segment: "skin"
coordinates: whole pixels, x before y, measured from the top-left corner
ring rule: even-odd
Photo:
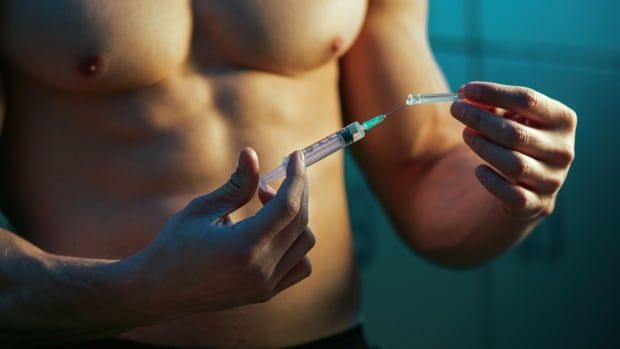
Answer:
[[[390,110],[410,92],[446,92],[446,83],[432,56],[426,36],[426,2],[403,0],[341,1],[194,1],[96,2],[13,0],[4,2],[1,32],[4,75],[4,120],[1,140],[3,205],[20,234],[0,229],[0,343],[16,346],[67,342],[117,335],[142,342],[182,346],[239,347],[278,347],[306,342],[341,331],[357,322],[359,292],[344,190],[342,154],[336,154],[309,169],[307,176],[299,153],[292,154],[284,182],[266,193],[257,189],[258,175],[280,164],[282,155],[306,145],[348,123]],[[525,237],[541,219],[550,213],[574,155],[575,113],[561,103],[529,89],[475,81],[461,87],[462,103],[413,107],[393,115],[352,150],[404,240],[428,259],[457,268],[485,262]]]

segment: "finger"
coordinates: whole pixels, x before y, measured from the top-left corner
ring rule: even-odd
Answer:
[[[498,170],[506,177],[516,183],[521,183],[537,192],[545,194],[550,194],[556,192],[562,184],[562,178],[558,175],[554,176],[556,171],[548,167],[539,161],[516,151],[508,149],[488,140],[481,136],[475,134],[466,128],[463,133],[463,137],[467,145],[479,156],[493,167]]]
[[[307,178],[303,178],[306,184],[302,196],[301,206],[298,215],[290,222],[288,226],[274,236],[269,245],[274,263],[274,267],[291,246],[299,240],[303,234],[306,234],[306,240],[310,239],[310,240],[314,241],[314,237],[308,226],[308,222],[309,218],[308,213],[308,195]]]
[[[305,164],[301,153],[297,151],[290,156],[290,160],[288,161],[286,177],[274,198],[268,202],[261,208],[257,214],[238,223],[235,228],[241,231],[263,235],[262,237],[269,239],[278,232],[282,230],[291,222],[295,219],[301,210],[305,185]]]
[[[285,276],[316,244],[316,240],[314,235],[310,229],[308,228],[302,230],[302,232],[292,244],[287,241],[277,241],[285,245],[280,247],[280,248],[284,247],[283,251],[279,253],[280,257],[277,259],[277,263],[273,275],[273,279],[277,282]]]
[[[190,212],[201,215],[207,215],[214,219],[221,219],[249,202],[254,195],[258,186],[259,174],[259,168],[258,159],[256,153],[252,148],[246,147],[240,152],[237,168],[226,183],[214,191],[210,193],[193,200],[187,207]]]
[[[574,128],[576,121],[576,117],[574,112],[569,108],[557,101],[529,88],[518,86],[511,86],[485,82],[470,82],[464,86],[463,90],[465,99],[479,102],[485,104],[495,106],[521,114],[543,125],[552,127],[569,128]]]
[[[557,146],[546,140],[550,137],[544,137],[541,130],[529,127],[518,122],[508,119],[500,117],[494,114],[463,102],[454,102],[451,108],[451,113],[456,119],[485,137],[499,144],[539,159],[546,160],[558,151]]]
[[[496,115],[501,116],[506,112],[505,110],[492,105],[489,105],[478,102],[468,98],[467,102],[479,108],[487,111]],[[465,97],[464,92],[465,85],[463,85],[459,88],[458,93],[459,99],[464,100]]]
[[[500,200],[509,211],[518,212],[522,217],[527,218],[533,217],[538,215],[544,210],[545,206],[541,198],[534,193],[520,186],[510,183],[488,166],[481,165],[476,168],[475,172],[476,176],[482,185],[493,195]]]
[[[274,294],[277,294],[301,281],[311,275],[312,271],[312,267],[310,261],[308,257],[305,257],[295,265],[282,279],[276,286],[274,289]]]

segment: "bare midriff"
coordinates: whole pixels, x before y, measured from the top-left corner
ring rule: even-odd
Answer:
[[[3,199],[22,236],[49,253],[83,257],[121,259],[144,249],[171,215],[184,207],[193,198],[211,191],[226,181],[235,167],[239,151],[247,145],[257,150],[262,174],[281,163],[283,156],[341,128],[338,60],[354,42],[365,18],[366,1],[305,0],[201,1],[136,0],[129,2],[104,2],[5,0],[0,28],[7,111],[2,133]],[[125,338],[166,345],[230,347],[266,347],[296,344],[339,332],[356,323],[359,304],[357,276],[344,187],[342,155],[335,155],[308,169],[310,224],[318,244],[311,252],[313,275],[268,302],[215,313],[199,314],[159,325],[139,328],[121,335]],[[255,199],[232,216],[237,221],[258,211],[260,203]]]

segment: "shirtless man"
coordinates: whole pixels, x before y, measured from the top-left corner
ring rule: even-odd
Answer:
[[[446,92],[447,85],[429,50],[426,29],[427,3],[421,0],[186,1],[150,0],[115,1],[5,0],[1,10],[1,48],[3,60],[2,203],[14,228],[0,229],[0,343],[2,347],[79,342],[115,337],[137,342],[186,347],[281,347],[311,342],[358,326],[359,289],[344,188],[342,153],[334,155],[305,172],[302,155],[292,154],[286,179],[277,191],[257,191],[260,159],[261,174],[280,163],[282,156],[340,128],[345,123],[375,115],[400,104],[409,92]],[[529,89],[480,82],[466,84],[461,91],[469,101],[409,108],[388,120],[354,148],[355,156],[405,241],[427,258],[453,267],[483,263],[520,240],[545,216],[553,211],[555,198],[572,162],[576,117],[571,108]]]

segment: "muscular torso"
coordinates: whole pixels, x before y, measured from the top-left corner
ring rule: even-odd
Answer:
[[[341,127],[337,61],[354,41],[364,21],[366,2],[362,0],[330,0],[172,1],[162,0],[102,1],[58,0],[51,1],[9,0],[3,2],[0,34],[7,108],[1,141],[3,201],[23,236],[48,252],[82,257],[123,258],[145,247],[170,215],[182,208],[189,200],[224,183],[235,166],[239,151],[246,145],[256,149],[263,172],[279,164],[283,156]],[[337,332],[353,324],[358,313],[357,282],[344,190],[341,154],[309,168],[310,222],[318,243],[311,253],[313,276],[266,303],[197,316],[125,333],[126,337],[153,343],[198,346],[278,346],[299,343]],[[255,200],[232,216],[237,219],[255,212],[260,204]]]

